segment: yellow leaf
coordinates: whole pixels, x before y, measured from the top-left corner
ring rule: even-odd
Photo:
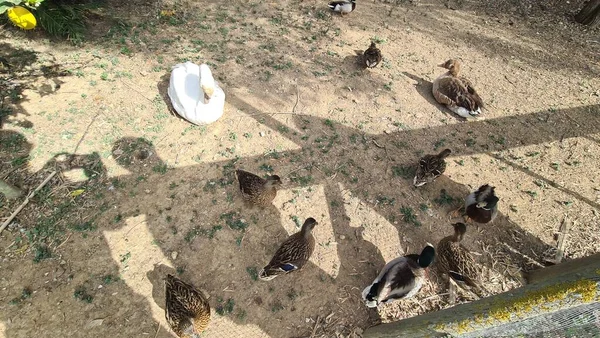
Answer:
[[[75,197],[80,195],[86,190],[84,189],[78,189],[73,191],[69,194],[73,197]]]

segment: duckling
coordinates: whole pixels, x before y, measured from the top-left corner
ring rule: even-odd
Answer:
[[[465,200],[465,205],[454,212],[454,217],[461,213],[459,212],[463,210],[463,216],[467,216],[466,220],[471,220],[477,223],[485,224],[493,221],[496,217],[498,212],[497,207],[497,203],[499,202],[499,198],[495,194],[495,187],[486,184],[483,185],[477,190],[468,195]]]
[[[456,223],[451,225],[454,227],[454,234],[443,238],[438,244],[437,248],[438,252],[438,264],[442,272],[447,274],[453,280],[459,283],[468,285],[479,297],[483,296],[482,292],[483,288],[479,284],[481,271],[475,262],[475,260],[469,250],[461,244],[461,242],[467,230],[465,223]]]
[[[426,155],[421,158],[413,181],[414,186],[417,187],[433,182],[436,178],[440,176],[444,173],[446,169],[446,165],[445,158],[451,154],[451,149],[445,149],[437,155]]]
[[[363,56],[365,64],[365,66],[369,68],[373,68],[377,66],[381,61],[382,57],[380,49],[377,48],[375,42],[371,42],[370,46],[368,49],[364,51]]]
[[[280,275],[289,273],[293,271],[301,269],[309,259],[314,250],[315,244],[315,240],[312,234],[313,228],[319,223],[312,217],[306,219],[300,231],[288,237],[288,239],[282,243],[270,261],[259,273],[259,279],[266,281],[270,280]]]
[[[272,202],[276,196],[278,186],[282,184],[280,177],[276,175],[269,176],[265,179],[254,174],[237,168],[236,173],[243,199],[251,205],[266,206]]]
[[[201,88],[204,93],[205,104],[208,104],[210,99],[214,93],[216,84],[209,67],[204,63],[200,65],[200,84]]]
[[[200,333],[206,329],[210,320],[210,307],[208,302],[202,293],[193,286],[169,274],[168,273],[165,283],[166,304],[165,309],[165,313],[166,319],[170,326],[177,336],[184,338],[200,338]]]
[[[363,290],[362,297],[365,302],[367,307],[373,308],[385,303],[400,299],[409,298],[417,294],[425,281],[426,275],[426,268],[430,266],[434,259],[435,255],[435,249],[429,242],[420,255],[412,254],[397,258],[387,263],[373,282]]]
[[[339,12],[342,16],[350,13],[355,9],[356,5],[356,0],[342,0],[340,1],[334,1],[329,3],[329,8],[335,12]]]
[[[445,105],[452,111],[458,115],[465,118],[478,116],[481,112],[484,103],[469,80],[459,76],[461,63],[455,59],[451,59],[437,66],[450,70],[443,74],[433,81],[433,95],[439,103]]]

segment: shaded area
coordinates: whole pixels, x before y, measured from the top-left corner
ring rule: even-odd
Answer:
[[[366,227],[353,228],[344,201],[348,192],[397,228],[401,251],[413,252],[440,233],[409,222],[399,207],[418,209],[420,202],[437,199],[444,188],[457,205],[470,189],[445,177],[419,191],[411,187],[410,169],[417,161],[418,151],[428,152],[442,136],[457,156],[486,153],[508,163],[501,151],[600,132],[597,105],[461,124],[393,132],[389,134],[370,134],[327,119],[295,113],[296,105],[289,104],[298,93],[280,88],[281,83],[300,82],[300,95],[311,100],[318,97],[321,82],[336,79],[351,84],[366,96],[391,82],[375,71],[361,73],[354,66],[355,59],[321,51],[306,52],[315,39],[325,44],[337,39],[339,26],[331,22],[320,8],[298,5],[310,17],[303,20],[284,12],[265,19],[263,9],[271,4],[210,3],[202,12],[174,4],[175,15],[159,16],[159,12],[172,6],[152,1],[116,2],[103,18],[96,23],[90,42],[126,56],[138,53],[153,57],[155,53],[186,49],[178,58],[213,59],[216,75],[231,87],[227,101],[242,112],[239,118],[251,118],[273,130],[285,130],[288,126],[241,97],[234,89],[240,78],[258,78],[248,89],[272,105],[294,111],[288,114],[300,132],[281,133],[301,149],[240,158],[173,169],[159,157],[153,143],[146,139],[122,138],[113,144],[111,157],[129,173],[109,179],[99,154],[69,155],[50,161],[46,167],[67,171],[73,168],[87,168],[87,182],[54,181],[37,202],[50,205],[52,195],[75,203],[76,208],[49,215],[31,215],[27,223],[47,226],[24,230],[46,245],[31,250],[42,264],[23,264],[32,288],[52,293],[44,299],[41,292],[2,315],[8,337],[19,337],[32,327],[42,327],[53,334],[72,335],[68,322],[104,319],[103,328],[113,336],[129,336],[120,328],[137,325],[136,332],[168,338],[171,334],[162,329],[155,335],[156,317],[151,316],[153,305],[134,288],[117,279],[127,271],[130,259],[144,262],[145,256],[132,255],[126,250],[112,253],[107,240],[94,226],[105,232],[124,230],[123,242],[135,242],[141,222],[146,224],[153,238],[140,251],[158,250],[185,279],[210,292],[213,309],[220,309],[224,316],[215,313],[215,320],[229,320],[238,325],[255,325],[272,337],[310,334],[306,318],[326,318],[335,311],[329,326],[348,326],[344,320],[359,318],[351,324],[363,327],[378,321],[376,312],[367,310],[359,299],[360,291],[385,263],[380,251],[373,243],[363,240]],[[247,210],[241,207],[232,175],[235,166],[260,172],[260,161],[289,176],[288,189],[307,190],[314,186],[324,188],[326,208],[334,233],[335,246],[340,262],[337,278],[330,278],[328,272],[312,263],[301,272],[265,284],[254,281],[251,268],[260,269],[286,235],[292,220],[282,220],[279,210]],[[502,265],[529,269],[548,246],[502,214],[495,223],[472,237],[489,245],[510,244],[516,251],[501,247],[509,260]],[[417,9],[417,14],[411,12],[412,24],[432,30],[436,40],[445,41],[443,19],[418,15],[430,9]],[[152,299],[162,308],[160,275],[172,269],[155,269],[152,273],[128,278],[152,283]],[[505,51],[494,49],[495,40],[466,33],[457,37],[462,42],[476,40],[476,47],[495,55]],[[416,90],[432,105],[430,82],[408,73],[404,74],[420,83]],[[16,255],[27,251],[26,237],[18,227],[13,231]],[[599,204],[555,182],[553,186],[596,209]],[[241,41],[228,37],[227,29],[240,29],[255,37]],[[543,54],[528,59],[541,69],[556,61]],[[492,136],[503,142],[464,147],[468,138],[488,140]],[[419,215],[416,221],[445,228],[436,223],[450,222],[443,217],[430,218]],[[35,304],[58,304],[52,317],[44,316]],[[165,91],[169,76],[165,74],[157,86],[163,100],[168,103]],[[60,318],[61,307],[76,309],[77,318]],[[228,63],[243,63],[243,71],[227,73]],[[375,5],[364,3],[365,15],[378,15]],[[52,271],[54,279],[46,286],[41,275],[45,271]],[[218,8],[229,5],[240,16],[230,16]],[[282,36],[270,35],[263,26],[275,26]],[[434,206],[434,212],[444,214],[452,205]],[[181,61],[167,55],[164,65]],[[230,299],[236,302],[231,313],[226,310]],[[299,218],[314,216],[318,220],[326,216],[297,214]],[[11,298],[18,286],[8,285]],[[56,226],[57,235],[43,232]],[[63,264],[61,258],[81,258]],[[518,167],[538,180],[542,177]],[[73,243],[76,238],[78,244],[85,243],[86,251]],[[94,297],[94,302],[87,304],[85,295]],[[70,194],[84,188],[79,198]],[[341,84],[336,93],[346,93]],[[577,63],[568,69],[582,69]],[[515,57],[524,51],[516,48]],[[304,306],[309,299],[314,307]]]
[[[348,239],[338,241],[336,249],[340,262],[339,272],[335,280],[311,262],[302,272],[279,278],[270,283],[254,282],[243,257],[251,257],[255,268],[260,268],[288,233],[281,229],[279,213],[243,209],[237,194],[237,189],[229,173],[237,166],[255,168],[259,156],[171,169],[157,155],[152,143],[143,139],[122,139],[113,147],[113,157],[131,173],[100,184],[104,196],[95,202],[92,195],[83,195],[81,207],[101,203],[100,212],[82,213],[82,220],[90,218],[105,231],[122,229],[124,220],[144,215],[155,244],[168,258],[177,250],[176,269],[188,280],[209,292],[213,308],[222,310],[230,298],[237,304],[227,318],[240,325],[255,324],[272,337],[282,336],[280,323],[265,318],[307,318],[315,315],[315,309],[302,306],[303,297],[316,297],[314,284],[319,285],[317,307],[321,316],[327,316],[334,306],[342,318],[350,315],[363,320],[355,324],[361,326],[372,325],[376,320],[360,302],[360,290],[367,285],[384,263],[376,247],[361,240],[363,230],[350,227],[348,214],[342,207],[345,193],[340,190],[340,184],[394,225],[402,215],[379,195],[412,207],[421,200],[438,198],[440,189],[446,189],[459,205],[469,189],[444,177],[423,189],[416,190],[411,187],[411,177],[394,180],[388,166],[412,167],[418,158],[408,149],[399,149],[390,155],[388,146],[414,139],[429,139],[431,134],[442,135],[473,130],[476,136],[486,137],[510,127],[514,131],[504,144],[491,149],[467,149],[460,138],[448,139],[446,145],[460,155],[502,151],[511,147],[542,143],[564,138],[583,136],[600,131],[597,105],[549,113],[545,112],[470,123],[398,132],[390,135],[372,135],[334,123],[327,135],[320,133],[319,128],[327,125],[323,119],[306,115],[294,115],[294,123],[311,136],[308,141],[290,134],[292,141],[303,145],[301,150],[281,152],[268,162],[280,173],[291,172],[286,189],[298,189],[310,185],[322,185],[335,236]],[[74,283],[66,283],[66,275],[53,283],[57,295],[83,286],[101,307],[111,307],[122,301],[128,304],[117,305],[122,313],[107,320],[107,325],[116,327],[124,320],[138,320],[142,327],[154,327],[152,317],[139,317],[150,312],[143,297],[132,294],[122,282],[109,287],[122,295],[116,298],[103,291],[93,291],[95,281],[85,275],[120,275],[127,258],[127,252],[119,252],[122,261],[116,266],[103,236],[91,232],[81,240],[90,242],[89,255],[95,257],[97,267],[86,265],[85,261],[70,263],[69,270],[76,275]],[[481,233],[471,235],[472,239],[501,249],[509,259],[502,267],[516,266],[524,270],[535,266],[530,259],[541,261],[541,254],[549,247],[501,214],[492,226],[481,227]],[[424,228],[402,222],[396,226],[401,240],[408,234],[414,241],[408,252],[415,252],[432,235]],[[250,116],[275,129],[280,123],[267,115],[253,114],[253,106],[232,94],[231,102]],[[99,177],[107,177],[101,162],[91,155],[72,158],[63,170],[82,165],[76,158],[84,159]],[[47,243],[49,252],[66,257],[80,256],[70,241],[60,247],[62,240]],[[27,324],[14,319],[7,331],[8,338],[18,334]],[[93,311],[74,299],[67,306],[81,307],[81,313],[94,317]],[[154,277],[151,281],[156,301],[160,302],[160,280]],[[58,260],[44,260],[42,266],[64,269]],[[314,139],[326,136],[340,141],[313,144]],[[127,236],[134,240],[136,224],[128,225]],[[133,317],[127,314],[135,302],[138,314]],[[362,160],[365,156],[374,159],[367,169]],[[160,191],[171,191],[172,196],[155,196]],[[347,295],[346,301],[339,304],[340,292]],[[30,307],[20,307],[12,312],[29,311]],[[323,215],[297,215],[302,218],[312,216],[318,219]],[[393,178],[395,188],[391,191],[388,184]],[[449,208],[439,207],[439,213],[446,213]],[[504,248],[501,243],[508,244],[514,251]],[[258,247],[266,248],[265,252],[255,252]],[[373,139],[382,147],[373,146]],[[581,197],[564,188],[576,198]],[[533,127],[539,132],[529,133]],[[38,270],[31,266],[31,274]],[[169,336],[165,331],[158,336]]]
[[[35,89],[41,96],[50,95],[59,90],[62,83],[61,77],[70,75],[59,62],[54,58],[40,60],[37,52],[28,49],[20,48],[8,43],[0,42],[0,128],[3,128],[5,123],[13,124],[19,127],[31,129],[34,126],[31,122],[20,116],[28,116],[30,113],[21,108],[21,104],[24,100],[23,93],[25,89]]]

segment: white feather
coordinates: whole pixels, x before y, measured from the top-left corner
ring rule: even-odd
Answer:
[[[449,109],[458,115],[465,118],[473,117],[480,114],[480,109],[479,109],[476,111],[471,111],[465,108],[461,107],[449,107]]]
[[[330,6],[330,9],[331,7],[333,11],[343,13],[348,13],[352,12],[352,3],[350,2],[346,2],[341,4],[336,4],[334,7]]]
[[[465,208],[469,206],[477,203],[476,198],[476,194],[477,193],[473,192],[466,197],[465,202]]]

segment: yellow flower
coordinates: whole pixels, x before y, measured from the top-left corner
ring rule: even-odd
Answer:
[[[30,11],[23,7],[19,6],[15,6],[15,7],[8,9],[7,12],[8,17],[12,23],[23,29],[28,30],[35,28],[37,24],[37,21],[35,17]]]
[[[175,13],[175,11],[173,10],[161,10],[160,15],[163,17],[169,17],[174,15]]]

